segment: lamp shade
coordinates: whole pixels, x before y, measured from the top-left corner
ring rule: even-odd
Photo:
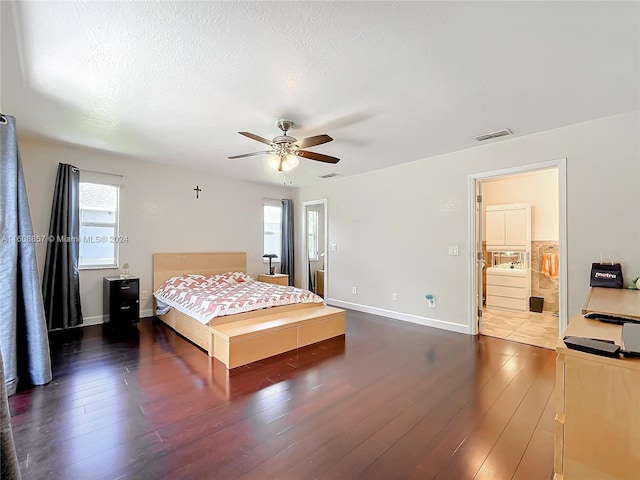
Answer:
[[[277,255],[272,253],[268,253],[263,255],[263,258],[268,258],[269,260],[269,269],[268,274],[273,276],[274,272],[272,268],[272,259],[277,258],[279,257]]]
[[[281,162],[280,156],[276,155],[274,155],[270,157],[268,161],[268,165],[272,168],[276,170],[278,170]]]

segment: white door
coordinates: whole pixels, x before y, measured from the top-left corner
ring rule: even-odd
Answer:
[[[481,333],[482,323],[483,291],[483,279],[484,263],[482,243],[483,216],[482,201],[482,185],[480,180],[476,180],[475,183],[476,201],[475,222],[475,244],[476,258],[477,290],[476,300],[477,322],[477,331]]]

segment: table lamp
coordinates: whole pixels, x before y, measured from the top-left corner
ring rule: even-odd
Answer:
[[[269,253],[270,254],[265,254],[264,253],[263,258],[268,258],[269,260],[269,270],[267,274],[272,275],[274,274],[274,271],[272,269],[272,259],[277,258],[279,257],[275,254]]]

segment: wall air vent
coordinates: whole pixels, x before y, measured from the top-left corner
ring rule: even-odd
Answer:
[[[511,135],[514,133],[509,129],[504,129],[480,135],[473,137],[474,138],[479,141],[483,141],[495,138],[498,138],[504,136]]]
[[[330,173],[328,174],[319,176],[319,178],[327,179],[330,178],[335,177],[340,175],[337,173]]]

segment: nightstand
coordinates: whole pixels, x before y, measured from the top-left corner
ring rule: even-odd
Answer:
[[[124,330],[132,326],[139,322],[139,278],[135,277],[123,278],[119,276],[104,277],[103,282],[103,309],[105,317],[105,321],[112,330]]]
[[[267,274],[258,274],[258,281],[275,284],[279,285],[288,286],[289,282],[289,276],[286,274],[275,274],[271,275]]]

